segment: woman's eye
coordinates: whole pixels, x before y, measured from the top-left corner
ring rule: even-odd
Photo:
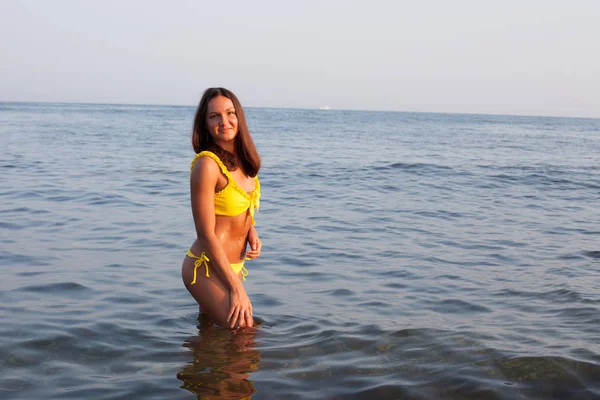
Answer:
[[[235,115],[235,112],[234,111],[230,111],[229,110],[228,115]]]

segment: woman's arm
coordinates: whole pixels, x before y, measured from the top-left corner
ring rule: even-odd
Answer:
[[[247,241],[250,246],[250,250],[247,251],[246,256],[247,258],[252,259],[258,258],[260,255],[262,244],[260,240],[257,232],[254,226],[252,224],[248,234]]]
[[[191,173],[191,205],[194,222],[198,238],[205,244],[211,263],[230,292],[231,309],[227,319],[231,327],[235,327],[238,322],[247,321],[244,325],[252,326],[252,306],[240,280],[230,266],[226,253],[215,234],[215,226],[216,222],[214,200],[215,189],[220,175],[220,168],[210,157],[200,157]]]

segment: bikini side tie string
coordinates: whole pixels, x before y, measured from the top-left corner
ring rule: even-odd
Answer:
[[[193,280],[191,283],[192,285],[196,283],[197,273],[197,269],[204,264],[206,272],[206,277],[210,277],[209,275],[209,271],[208,262],[211,260],[207,257],[205,252],[202,252],[201,256],[199,257],[195,256],[189,249],[187,253],[188,256],[197,259],[194,263],[194,267]]]

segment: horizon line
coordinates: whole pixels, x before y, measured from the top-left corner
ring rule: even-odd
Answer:
[[[481,116],[529,117],[553,118],[574,119],[591,119],[595,120],[600,119],[600,117],[580,116],[567,116],[528,114],[505,114],[501,113],[463,112],[427,111],[416,111],[385,109],[357,109],[339,108],[331,107],[325,110],[317,106],[315,108],[299,107],[285,107],[263,106],[255,106],[250,105],[242,107],[249,109],[271,109],[294,110],[299,110],[320,111],[324,113],[340,111],[373,112],[396,112],[401,113],[424,114],[464,115]],[[4,103],[43,104],[68,104],[73,105],[77,104],[84,105],[142,106],[149,107],[149,106],[160,107],[197,107],[197,105],[173,104],[149,103],[124,103],[102,102],[57,101],[12,101],[0,100],[0,104]]]

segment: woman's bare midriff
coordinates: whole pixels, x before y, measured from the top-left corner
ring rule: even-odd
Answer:
[[[216,216],[215,225],[215,234],[226,254],[230,264],[239,263],[244,259],[248,234],[251,224],[251,219],[248,212],[233,217],[227,216]],[[206,250],[206,244],[198,237],[191,246],[192,253],[199,255]]]

